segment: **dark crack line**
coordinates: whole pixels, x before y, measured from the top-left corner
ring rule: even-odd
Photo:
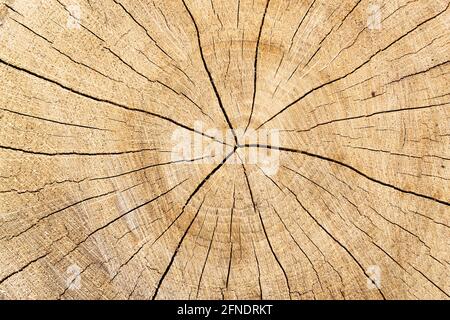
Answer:
[[[408,210],[414,214],[418,215],[429,220],[434,223],[438,225],[440,225],[449,229],[450,229],[450,226],[442,222],[436,220],[417,211],[412,210]]]
[[[154,240],[154,243],[158,241],[172,226],[181,216],[184,212],[187,206],[195,195],[199,192],[203,185],[221,168],[225,163],[228,159],[230,157],[234,154],[235,150],[234,150],[228,154],[206,177],[201,181],[190,195],[186,201],[177,217],[173,220],[169,226]]]
[[[272,244],[266,230],[266,227],[264,222],[260,211],[257,207],[254,198],[250,183],[248,177],[244,164],[242,164],[244,174],[249,192],[253,207],[255,213],[258,213],[259,219],[266,239],[270,249],[272,253],[284,276],[286,283],[288,291],[289,297],[291,297],[291,289],[287,273],[280,261],[272,246]]]
[[[273,178],[272,178],[265,172],[264,171],[259,165],[255,164],[256,166],[266,178],[272,182],[280,191],[281,192],[284,194],[284,193],[281,187],[275,182]]]
[[[400,112],[412,111],[426,109],[435,107],[444,106],[449,104],[449,102],[444,103],[434,104],[429,105],[421,106],[406,108],[402,108],[380,111],[364,115],[336,119],[325,122],[319,123],[309,128],[305,129],[294,130],[297,132],[307,132],[312,130],[318,127],[338,122],[353,120],[357,119],[366,118],[383,114],[387,114],[391,113]]]
[[[336,30],[339,30],[340,28],[346,20],[353,12],[362,0],[358,0],[357,2],[352,8],[343,18],[341,21],[340,25],[338,26]]]
[[[6,3],[2,3],[5,7],[17,14],[23,17],[23,14],[22,14],[16,10],[11,6]]]
[[[61,212],[85,202],[107,196],[117,192],[117,190],[112,190],[112,191],[89,197],[76,202],[52,212],[49,213],[37,219],[37,221],[24,230],[8,238],[8,241],[21,235],[30,230],[36,226],[42,221],[45,220],[54,215]]]
[[[191,243],[193,243],[192,253],[190,254],[188,258],[184,259],[186,262],[180,264],[183,264],[182,270],[181,272],[184,278],[184,274],[186,271],[187,265],[191,262],[196,252],[196,249],[198,245],[198,240],[203,231],[205,223],[207,219],[207,214],[205,214],[201,223],[201,225],[198,232],[196,233],[195,238],[194,240],[191,240]]]
[[[220,143],[226,144],[212,136],[208,135],[204,133],[181,123],[166,116],[161,115],[153,112],[129,106],[110,100],[93,96],[89,94],[85,93],[69,87],[55,80],[51,79],[19,66],[14,65],[0,58],[0,63],[18,71],[20,71],[44,81],[51,83],[69,92],[96,102],[109,104],[122,109],[132,112],[137,112],[143,114],[152,116],[171,123],[177,126],[187,130],[201,135]]]
[[[386,300],[385,296],[381,290],[376,284],[372,278],[368,275],[366,271],[362,265],[345,245],[344,245],[323,226],[317,219],[303,204],[298,198],[298,197],[290,188],[286,186],[286,187],[289,191],[295,198],[297,202],[301,207],[320,228],[337,244],[347,253],[358,266],[366,277],[371,281],[378,290],[378,291],[384,300]]]
[[[229,260],[225,287],[226,287],[227,290],[229,286],[229,281],[230,277],[232,264],[233,254],[233,243],[232,239],[233,227],[233,221],[235,206],[236,199],[235,194],[235,185],[233,185],[233,202],[230,214],[230,222],[229,237],[230,247]]]
[[[40,120],[46,122],[48,122],[65,126],[68,126],[80,128],[95,130],[104,131],[112,131],[112,130],[104,128],[99,128],[97,127],[78,124],[63,122],[38,116],[33,115],[25,113],[23,113],[11,110],[4,108],[0,108],[0,110],[2,110],[6,112],[18,115],[29,118]]]
[[[251,122],[254,110],[255,103],[257,91],[257,77],[258,61],[259,49],[262,32],[264,25],[266,15],[270,0],[267,0],[263,15],[260,26],[256,45],[254,63],[254,68],[253,73],[254,77],[253,82],[253,93],[251,109],[249,118],[246,126],[244,131],[244,135],[247,130]]]
[[[281,166],[281,167],[286,169],[303,178],[321,189],[327,193],[334,198],[337,199],[337,197],[328,190],[313,180],[309,178],[297,171],[284,165]]]
[[[87,31],[96,38],[102,42],[105,42],[105,40],[103,39],[91,30],[78,21],[79,19],[79,18],[74,16],[71,11],[67,9],[66,5],[63,4],[60,0],[56,0],[64,9],[69,15],[71,17],[75,20],[79,22],[78,23],[81,27]],[[88,1],[89,3],[89,0]]]
[[[91,262],[76,275],[70,282],[71,283],[66,284],[66,285],[62,293],[60,294],[59,295],[58,300],[61,300],[68,290],[71,290],[72,285],[78,280],[76,279],[81,279],[81,275],[88,269],[92,266],[96,264],[98,264],[94,262]]]
[[[375,246],[381,251],[391,260],[396,264],[405,272],[409,274],[409,272],[393,257],[383,248],[374,241],[372,240],[373,245]]]
[[[406,53],[394,59],[391,59],[390,62],[401,60],[407,56],[414,55],[412,56],[417,55],[422,51],[425,49],[430,48],[431,46],[435,41],[440,39],[445,36],[444,34],[434,39],[433,39],[428,43],[426,45],[415,51]],[[416,1],[418,0],[414,0]]]
[[[144,31],[149,38],[161,52],[170,59],[170,60],[175,61],[163,48],[161,48],[154,38],[153,38],[149,32],[143,25],[143,24],[138,21],[124,6],[124,5],[116,0],[112,0],[115,1],[113,2],[120,6],[127,15]]]
[[[392,221],[381,214],[371,206],[369,205],[370,208],[379,216],[384,220],[392,225],[393,225],[402,230],[408,234],[415,238],[430,251],[431,249],[421,238],[409,230],[397,223],[393,221]]]
[[[204,271],[206,267],[210,253],[214,239],[215,234],[218,222],[218,216],[216,211],[216,220],[212,235],[210,241],[207,252],[205,260],[203,265],[202,268],[197,288],[196,299],[198,299],[198,297],[202,280],[203,278]]]
[[[53,186],[58,184],[69,183],[74,183],[78,184],[82,182],[88,181],[92,181],[103,180],[111,179],[138,172],[157,167],[169,165],[174,164],[188,163],[193,162],[204,159],[209,157],[199,157],[201,158],[188,159],[184,159],[166,162],[153,164],[142,167],[110,176],[105,176],[89,178],[88,177],[78,180],[65,179],[65,180],[49,182],[38,188],[33,190],[19,190],[15,189],[5,190],[0,190],[0,194],[5,193],[16,192],[17,194],[32,193],[36,193],[40,192],[49,186]],[[128,190],[127,188],[121,192]],[[134,186],[128,189],[135,187]]]
[[[209,69],[204,56],[203,49],[201,43],[200,34],[198,26],[194,17],[184,0],[182,0],[183,4],[191,19],[195,28],[199,49],[200,54],[203,65],[207,74],[221,110],[224,116],[229,128],[232,132],[236,145],[238,144],[237,136],[229,118],[225,110],[224,106],[217,88],[211,73]]]
[[[302,227],[301,224],[299,224],[297,220],[294,219],[294,220],[296,224],[302,232],[303,234],[308,240],[317,250],[319,252],[323,259],[324,263],[328,264],[338,276],[340,280],[341,283],[343,283],[343,279],[341,275],[331,263],[327,260],[325,255],[323,252],[315,242],[311,238],[305,231]],[[280,184],[282,184],[284,188],[288,189],[287,186],[282,183]]]
[[[236,148],[226,156],[219,165],[218,165],[201,181],[190,195],[186,201],[177,217],[173,220],[170,224],[153,242],[153,244],[157,242],[175,223],[181,216],[184,213],[187,206],[193,198],[200,190],[207,181],[216,173],[235,152]],[[184,239],[197,216],[201,208],[206,197],[206,194],[198,210],[194,216],[179,242],[177,247],[172,256],[170,261],[160,279],[153,295],[152,300],[156,299],[160,288],[173,263],[179,249]]]
[[[104,46],[103,49],[105,49],[107,51],[117,59],[124,65],[127,67],[136,74],[150,83],[160,83],[159,81],[150,79],[150,78],[141,72],[139,71],[129,63],[126,61],[118,54],[114,51],[108,47]],[[172,91],[174,90],[169,87]]]
[[[354,73],[370,62],[372,61],[372,59],[380,53],[385,51],[404,38],[413,32],[426,23],[436,18],[445,12],[449,8],[450,2],[446,8],[435,15],[431,17],[426,19],[411,29],[389,44],[385,47],[378,50],[374,53],[364,62],[349,72],[339,77],[324,83],[311,89],[305,93],[295,100],[290,103],[268,119],[261,124],[257,129],[261,128],[263,126],[273,119],[281,114],[292,106],[299,102],[308,96],[312,93],[324,87],[334,83],[345,78]]]
[[[112,277],[109,282],[111,283],[122,271],[125,266],[135,257],[137,256],[150,241],[149,239],[148,241],[146,241],[141,245],[140,245],[138,249],[131,254],[130,257],[117,268],[115,273]],[[156,221],[161,219],[162,218],[158,218],[148,223],[151,224]],[[157,270],[153,268],[149,268],[153,271],[156,271],[157,273]],[[149,224],[145,224],[144,226],[147,225]],[[149,267],[148,264],[147,267]]]
[[[313,0],[309,6],[306,12],[303,16],[298,25],[291,39],[290,44],[288,51],[289,53],[292,48],[294,41],[294,40],[297,35],[297,34],[305,19],[309,13],[314,4],[315,4],[316,0]]]
[[[158,283],[154,293],[151,300],[155,300],[158,294],[160,288],[165,278],[174,262],[176,256],[179,251],[184,240],[190,229],[197,217],[202,207],[206,197],[206,195],[205,195],[202,201],[193,218],[183,234],[180,240],[177,245],[176,249],[172,255],[171,259],[160,279]]]
[[[132,89],[138,91],[138,89],[131,87],[123,81],[112,78],[114,77],[109,76],[94,68],[82,62],[76,60],[66,53],[54,46],[54,42],[41,35],[33,30],[29,27],[16,20],[12,18],[11,19],[17,23],[37,36],[49,43],[51,48],[74,63],[90,70],[114,82],[123,84],[129,88],[130,90]]]
[[[102,152],[104,153],[99,152],[95,153],[77,152],[54,152],[36,151],[19,148],[7,146],[0,145],[0,149],[26,153],[29,154],[47,156],[110,156],[130,154],[145,152],[156,151],[159,149],[153,148],[148,148],[137,150],[122,151],[112,152]]]
[[[124,172],[110,176],[106,176],[100,177],[90,178],[89,181],[103,180],[108,179],[115,178],[133,173],[134,173],[152,168],[162,166],[174,164],[187,163],[193,162],[201,160],[208,158],[209,157],[198,157],[200,158],[188,159],[184,159],[171,161],[160,163],[152,164],[139,168]]]
[[[317,270],[316,269],[313,263],[307,254],[297,241],[292,234],[290,230],[280,215],[272,205],[271,206],[272,208],[278,217],[280,221],[283,225],[285,229],[288,233],[293,242],[295,243],[302,253],[306,258],[311,266],[316,276],[320,286],[323,291],[323,288],[322,283]]]
[[[450,61],[450,60],[448,60],[443,62],[442,62],[432,66],[426,69],[418,71],[414,73],[405,75],[397,79],[387,83],[385,86],[386,86],[390,85],[394,83],[398,83],[404,80],[405,79],[416,76],[422,74],[424,74],[436,68],[439,68],[443,66],[448,64]]]
[[[122,213],[118,216],[111,220],[107,223],[99,227],[92,231],[82,240],[75,245],[74,248],[69,251],[61,257],[60,261],[66,257],[83,244],[95,234],[100,231],[106,228],[117,221],[135,211],[153,202],[169,193],[182,184],[189,179],[186,179],[178,183],[166,191],[149,200],[148,200],[133,208]]]
[[[444,291],[444,290],[428,277],[421,271],[412,265],[413,264],[408,263],[410,266],[420,274],[435,287],[439,290],[445,295],[450,298],[450,295]]]
[[[252,240],[252,245],[253,251],[255,258],[258,274],[258,282],[260,294],[260,300],[263,300],[263,293],[261,279],[261,272],[259,260],[257,255],[256,250],[253,239]]]
[[[51,182],[45,183],[40,187],[36,189],[23,190],[15,189],[4,190],[0,190],[0,194],[14,192],[20,195],[21,194],[27,194],[25,193],[31,194],[38,193],[45,189],[47,187],[61,184],[70,183],[76,183],[78,184],[88,179],[86,178],[78,180],[67,179],[63,180],[58,180]]]
[[[148,270],[145,268],[143,268],[140,273],[136,280],[134,285],[132,289],[128,295],[127,300],[130,300],[135,291],[136,290],[140,280],[143,275],[144,271]]]
[[[237,7],[236,22],[236,28],[239,28],[240,12],[240,0],[237,0]]]
[[[121,57],[111,49],[107,47],[103,48],[108,51],[122,63],[139,76],[143,78],[150,83],[156,83],[172,92],[178,96],[185,98],[187,100],[195,107],[205,116],[209,118],[212,122],[213,121],[212,117],[208,114],[204,112],[202,108],[199,105],[183,92],[180,92],[163,82],[157,79],[158,80],[153,80],[141,72],[139,71],[129,63],[127,62]],[[147,60],[153,63],[142,51],[138,51],[141,52],[147,59]],[[162,69],[158,66],[158,68]]]
[[[353,149],[362,150],[373,152],[377,152],[387,154],[392,156],[407,157],[405,158],[416,159],[422,159],[425,157],[427,157],[427,155],[420,156],[407,154],[400,153],[394,152],[389,150],[377,149],[366,147],[356,145],[352,145],[348,144],[343,146],[351,148]]]
[[[13,276],[18,274],[26,269],[33,264],[46,257],[49,253],[48,252],[44,254],[39,256],[36,258],[30,261],[19,269],[2,278],[0,281],[0,285],[1,284]]]
[[[369,180],[376,183],[403,193],[413,195],[419,197],[439,203],[450,207],[450,203],[440,199],[435,198],[425,194],[418,193],[414,191],[402,189],[396,186],[382,181],[369,176],[358,169],[338,160],[330,158],[317,154],[311,153],[306,151],[289,148],[266,145],[254,144],[245,144],[240,147],[255,147],[273,149],[289,152],[301,154],[311,157],[316,158],[339,165],[345,167]]]
[[[22,23],[11,17],[10,19],[17,23],[18,24],[32,33],[42,39],[51,44],[53,44],[54,43],[45,37],[41,35],[29,27]]]

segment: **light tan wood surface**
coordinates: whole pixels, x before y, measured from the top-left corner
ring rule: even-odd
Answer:
[[[450,4],[448,0],[340,0],[154,0],[1,0],[0,13],[0,299],[448,299],[450,292],[450,74]]]

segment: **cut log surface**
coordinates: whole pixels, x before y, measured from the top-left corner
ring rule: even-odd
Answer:
[[[449,0],[298,0],[1,0],[0,13],[0,299],[448,299],[450,295],[450,4]]]

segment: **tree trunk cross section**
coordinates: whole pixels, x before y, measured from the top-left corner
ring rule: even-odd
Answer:
[[[336,1],[314,0],[142,0],[0,0],[0,299],[448,299],[450,294],[450,63],[450,4],[449,0],[384,1],[352,0]]]

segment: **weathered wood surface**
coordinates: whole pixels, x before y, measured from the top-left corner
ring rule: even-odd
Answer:
[[[450,55],[450,9],[448,0],[344,1],[312,0],[175,0],[163,1],[101,0],[2,0],[0,11],[0,297],[7,299],[169,299],[174,298],[245,299],[449,299],[450,127],[449,59]],[[180,157],[181,141],[200,150]]]

